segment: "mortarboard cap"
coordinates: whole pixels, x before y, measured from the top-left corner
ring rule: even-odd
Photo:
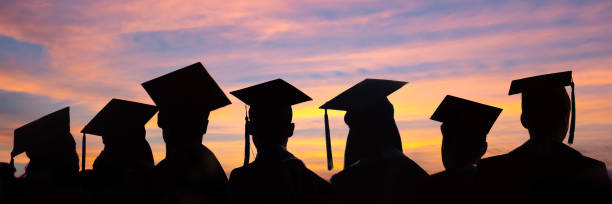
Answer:
[[[346,90],[337,96],[328,101],[319,108],[321,109],[325,109],[324,117],[327,157],[329,171],[333,168],[333,160],[331,150],[331,142],[329,124],[327,109],[348,111],[355,110],[361,110],[367,108],[371,105],[376,103],[381,100],[388,100],[387,96],[404,86],[407,82],[390,80],[376,79],[366,79]]]
[[[86,139],[85,134],[91,134],[101,136],[109,136],[126,129],[137,127],[143,127],[157,111],[157,107],[151,105],[118,99],[113,99],[80,131],[83,133],[82,148],[82,165],[84,170],[85,163]]]
[[[409,82],[377,79],[365,79],[327,102],[320,107],[320,109],[327,109],[348,111],[352,109],[357,109],[366,107],[372,103],[377,102],[377,100],[384,99],[389,95],[405,85]]]
[[[295,87],[285,81],[281,79],[276,79],[274,80],[259,84],[253,86],[230,92],[233,95],[249,106],[289,106],[312,100],[311,98],[301,91]]]
[[[539,91],[543,90],[545,91],[550,89],[568,86],[572,85],[572,71],[563,72],[541,75],[521,79],[513,80],[509,91],[509,95],[532,91]]]
[[[90,134],[101,136],[109,136],[125,128],[138,127],[142,127],[154,116],[157,111],[157,107],[151,105],[129,101],[118,99],[112,99],[80,132]]]
[[[266,82],[231,92],[230,93],[246,104],[253,107],[284,107],[293,105],[312,100],[310,97],[292,85],[281,79],[277,79]],[[249,120],[248,115],[245,114],[245,154],[244,165],[249,164],[250,140],[248,130],[248,124]]]
[[[482,131],[486,136],[502,111],[502,109],[468,100],[449,95],[447,95],[429,119],[444,123],[449,122],[459,122]]]
[[[161,109],[167,109],[188,111],[207,112],[223,107],[231,103],[224,93],[200,62],[188,66],[151,80],[141,84],[155,103]]]
[[[63,137],[71,137],[69,139],[75,140],[70,136],[70,123],[69,106],[62,109],[44,116],[19,128],[14,131],[14,140],[13,149],[11,153],[11,165],[14,166],[14,157],[24,152],[29,151],[39,145],[51,142],[51,141],[67,139]]]
[[[512,95],[520,93],[530,92],[547,91],[555,89],[562,88],[566,86],[571,86],[571,121],[568,140],[569,145],[573,143],[574,137],[576,114],[575,110],[576,108],[575,103],[574,84],[572,76],[572,71],[564,71],[566,72],[561,72],[542,75],[535,76],[516,80],[512,81],[510,86],[509,95]]]

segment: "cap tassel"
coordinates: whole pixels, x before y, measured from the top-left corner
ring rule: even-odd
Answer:
[[[86,135],[87,134],[83,133],[82,142],[82,158],[81,171],[83,172],[85,171],[86,155]]]
[[[571,122],[570,126],[568,142],[569,144],[573,144],[575,128],[576,114],[575,96],[574,91],[574,82],[573,82],[570,84],[572,93],[571,94],[571,101],[572,105],[571,110]]]
[[[9,163],[12,168],[15,169],[14,161],[14,157],[15,156],[11,155],[10,163]]]
[[[327,155],[327,162],[328,170],[332,170],[333,168],[333,161],[331,149],[331,142],[330,135],[329,122],[328,118],[327,109],[325,109],[325,113],[324,117],[325,127],[326,147]]]
[[[249,130],[248,132],[249,126],[249,120],[248,115],[247,108],[245,105],[245,130],[244,134],[245,138],[245,148],[244,161],[243,166],[245,166],[249,164],[250,156],[250,145]]]

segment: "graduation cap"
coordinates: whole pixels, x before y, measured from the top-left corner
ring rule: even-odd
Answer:
[[[566,86],[571,86],[571,121],[569,133],[568,143],[572,145],[574,137],[576,115],[575,108],[576,108],[575,104],[574,83],[572,77],[572,71],[564,71],[566,72],[561,72],[542,75],[535,76],[516,80],[513,80],[511,84],[510,89],[508,94],[511,95],[518,94],[518,93],[550,91],[556,89],[562,88]]]
[[[157,111],[157,107],[151,105],[119,99],[113,99],[99,112],[94,117],[81,131],[83,135],[82,145],[83,149],[82,158],[82,166],[84,171],[85,161],[86,134],[91,134],[105,137],[108,136],[112,136],[119,132],[132,128],[138,127],[142,127],[154,116]]]
[[[328,166],[328,170],[333,169],[333,163],[331,149],[331,144],[329,124],[327,109],[348,111],[355,110],[362,110],[382,100],[388,100],[387,96],[404,86],[408,82],[388,80],[378,79],[366,79],[346,90],[337,96],[323,104],[319,109],[325,109],[324,120],[325,124],[326,144]]]
[[[174,111],[191,112],[209,112],[227,105],[231,103],[224,93],[200,62],[199,62],[177,70],[141,84],[155,103],[161,110],[170,109]]]
[[[252,107],[286,107],[312,100],[310,97],[292,85],[281,79],[276,79],[271,81],[266,82],[231,92],[230,93],[246,104]],[[244,165],[247,165],[249,161],[250,141],[248,130],[248,123],[249,121],[248,114],[245,114],[245,154]]]
[[[14,167],[14,157],[24,152],[29,151],[36,147],[36,146],[60,139],[60,140],[65,139],[70,132],[70,123],[69,106],[62,109],[44,116],[19,128],[14,131],[14,142],[13,149],[11,153],[11,159],[10,164]],[[70,139],[74,140],[70,135]]]
[[[486,136],[502,111],[502,109],[472,101],[449,95],[447,95],[429,119],[444,123],[449,122],[459,122],[469,126],[470,128],[474,128],[483,132],[485,136]]]

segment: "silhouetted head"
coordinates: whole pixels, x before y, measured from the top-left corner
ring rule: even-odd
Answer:
[[[111,172],[115,173],[128,171],[134,166],[147,164],[149,168],[153,166],[152,152],[145,137],[146,135],[145,125],[155,114],[158,110],[156,106],[130,101],[118,99],[112,99],[101,111],[97,113],[91,121],[83,128],[82,133],[101,136],[105,147],[95,160],[93,164],[94,171],[104,174]],[[83,147],[86,147],[84,142]]]
[[[367,108],[359,109],[349,109],[345,115],[344,120],[349,128],[345,153],[345,165],[347,166],[366,157],[374,157],[391,148],[401,152],[402,150],[400,134],[394,119],[394,110],[392,105],[386,98],[377,102],[371,103]]]
[[[168,146],[178,145],[179,146],[185,146],[200,147],[202,143],[202,137],[206,132],[208,124],[208,119],[210,112],[217,109],[225,106],[231,103],[219,86],[209,74],[202,64],[198,62],[143,83],[142,85],[159,109],[158,118],[158,126],[163,129],[163,136],[164,140]]]
[[[146,131],[144,126],[142,127],[131,127],[121,128],[121,131],[116,132],[112,133],[108,133],[108,135],[103,135],[102,140],[105,146],[128,146],[131,144],[138,143],[142,141],[146,141]]]
[[[350,127],[345,150],[345,167],[349,166],[355,162],[366,157],[377,157],[390,150],[402,152],[401,141],[398,129],[393,118],[394,111],[392,105],[386,97],[404,86],[408,82],[379,79],[365,79],[323,104],[320,108],[326,110],[325,120],[326,132],[326,140],[329,142],[330,135],[328,129],[327,109],[347,111],[345,118],[345,123]],[[328,169],[331,169],[331,148],[327,148],[328,160]]]
[[[31,159],[26,169],[26,177],[32,180],[47,181],[61,179],[65,176],[72,176],[76,174],[79,168],[78,161],[74,139],[70,133],[70,125],[69,106],[25,125],[15,130],[13,151],[11,153],[12,158],[24,152]]]
[[[201,145],[203,136],[207,131],[209,112],[205,112],[198,114],[183,112],[171,111],[167,112],[160,109],[158,116],[158,125],[163,131],[163,139],[167,145],[189,146],[196,145]]]
[[[250,119],[249,128],[249,132],[253,137],[253,141],[259,152],[267,148],[282,146],[286,147],[288,140],[288,138],[292,136],[295,126],[292,122],[292,108],[287,106],[276,107],[257,106],[249,108],[249,115]]]
[[[562,142],[568,131],[568,125],[570,122],[570,111],[572,111],[571,133],[567,143],[573,143],[575,120],[575,114],[573,114],[576,101],[571,101],[565,89],[566,86],[571,86],[572,90],[572,100],[574,99],[574,85],[571,71],[565,72],[561,72],[535,76],[516,80],[513,80],[509,91],[509,95],[522,93],[522,106],[521,123],[529,131],[531,140],[534,141],[546,142],[550,141],[555,142]]]
[[[279,147],[286,147],[288,140],[293,134],[295,126],[292,122],[292,110],[291,106],[308,101],[312,100],[310,97],[292,85],[281,79],[276,79],[231,92],[229,93],[233,95],[249,106],[248,117],[245,117],[246,122],[245,127],[245,158],[244,162],[245,166],[249,162],[250,140],[249,135],[253,135],[253,141],[259,153],[264,152],[269,149],[278,150]]]
[[[154,166],[154,162],[151,149],[145,137],[145,127],[139,127],[125,128],[121,131],[114,134],[101,136],[105,147],[95,160],[93,164],[93,170],[98,172],[103,171],[106,173],[133,172],[151,168]]]
[[[538,140],[550,140],[558,142],[562,142],[567,134],[571,108],[569,97],[564,87],[557,87],[559,88],[539,91],[524,92],[522,95],[522,107],[521,122],[524,127],[529,130],[531,139]]]
[[[476,164],[479,159],[483,156],[487,149],[486,137],[498,117],[502,111],[502,109],[458,97],[447,95],[429,119],[442,122],[441,131],[443,136],[441,149],[443,166],[448,170],[451,169],[461,168],[470,165]]]
[[[38,144],[34,146],[29,150],[26,151],[26,154],[30,160],[25,172],[26,177],[34,180],[47,181],[54,180],[76,175],[79,169],[78,158],[76,151],[76,145],[70,133],[65,133],[65,136],[57,137],[62,139],[51,140],[44,144]]]
[[[486,152],[488,145],[486,141],[486,133],[481,131],[475,131],[465,124],[452,122],[450,123],[443,123],[440,128],[443,136],[441,148],[442,161],[444,166],[447,170],[462,167],[468,165],[476,164],[477,162]]]

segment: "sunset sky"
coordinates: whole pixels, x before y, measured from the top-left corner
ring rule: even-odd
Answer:
[[[605,162],[612,170],[612,32],[612,1],[374,1],[352,0],[277,1],[271,0],[247,1],[181,1],[3,0],[0,4],[0,161],[9,162],[14,129],[28,122],[66,106],[71,106],[71,128],[80,155],[81,129],[107,102],[114,98],[153,104],[140,83],[196,62],[202,62],[234,104],[212,112],[208,130],[202,142],[214,152],[228,174],[232,169],[242,165],[244,105],[228,92],[280,77],[312,97],[313,101],[294,106],[295,135],[291,138],[288,148],[310,168],[326,179],[343,168],[343,157],[347,128],[343,121],[344,112],[330,111],[330,119],[335,170],[326,171],[323,111],[318,109],[321,104],[365,78],[377,78],[409,81],[407,85],[389,97],[395,108],[395,118],[400,130],[405,154],[431,173],[443,170],[440,155],[441,136],[438,123],[428,119],[447,93],[502,108],[503,112],[488,136],[489,149],[485,156],[503,154],[515,148],[529,137],[520,124],[520,95],[507,96],[510,80],[546,73],[573,70],[576,85],[577,123],[574,147],[586,155]],[[153,149],[156,163],[165,157],[165,147],[155,117],[147,124],[147,137]],[[100,137],[88,136],[87,165],[88,169],[103,147]],[[21,169],[28,161],[24,153],[15,159]]]

